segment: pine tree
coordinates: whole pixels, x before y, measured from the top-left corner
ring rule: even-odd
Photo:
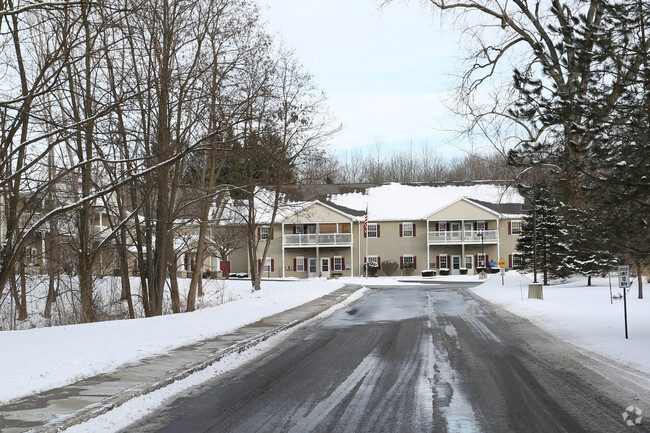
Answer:
[[[565,220],[560,210],[560,203],[553,197],[547,184],[541,183],[528,192],[532,193],[531,204],[533,210],[524,220],[524,225],[522,233],[517,242],[516,249],[522,259],[520,269],[529,272],[534,270],[534,264],[536,260],[536,270],[542,272],[544,284],[548,285],[549,278],[564,278],[571,274],[571,263],[567,260],[571,257]]]

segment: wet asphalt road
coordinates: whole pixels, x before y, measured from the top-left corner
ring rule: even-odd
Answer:
[[[622,412],[627,405],[650,398],[645,387],[634,387],[635,380],[624,371],[614,369],[582,354],[519,319],[475,297],[461,284],[383,287],[370,290],[363,299],[325,319],[315,321],[293,332],[278,346],[239,369],[221,376],[175,399],[151,417],[141,420],[123,431],[132,432],[486,432],[609,432],[650,431],[646,425],[628,427],[623,423]]]

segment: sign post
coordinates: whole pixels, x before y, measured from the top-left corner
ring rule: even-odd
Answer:
[[[497,264],[501,267],[500,272],[502,280],[502,286],[504,286],[504,276],[505,270],[504,270],[506,263],[502,257]]]
[[[626,296],[627,288],[631,285],[630,278],[630,270],[629,265],[618,266],[619,288],[623,288],[624,309],[625,331],[625,338],[628,339],[628,328],[627,317]]]

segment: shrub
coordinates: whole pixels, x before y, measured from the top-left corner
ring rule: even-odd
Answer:
[[[386,276],[391,276],[395,274],[399,268],[399,265],[396,261],[392,260],[386,260],[382,262],[382,270]]]
[[[413,264],[412,263],[408,263],[403,266],[404,273],[409,276],[412,275],[415,268]]]
[[[367,275],[371,277],[376,277],[378,272],[378,267],[376,263],[372,262],[373,263],[368,263],[364,264],[364,274],[367,268]]]

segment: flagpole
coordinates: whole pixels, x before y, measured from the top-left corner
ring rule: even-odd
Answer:
[[[366,245],[366,249],[365,247],[366,252],[365,257],[366,255],[365,266],[365,277],[367,280],[368,274],[369,261],[368,259],[369,255],[368,254],[368,233],[367,229],[368,225],[368,204],[366,207],[365,221],[364,224],[364,234]]]

